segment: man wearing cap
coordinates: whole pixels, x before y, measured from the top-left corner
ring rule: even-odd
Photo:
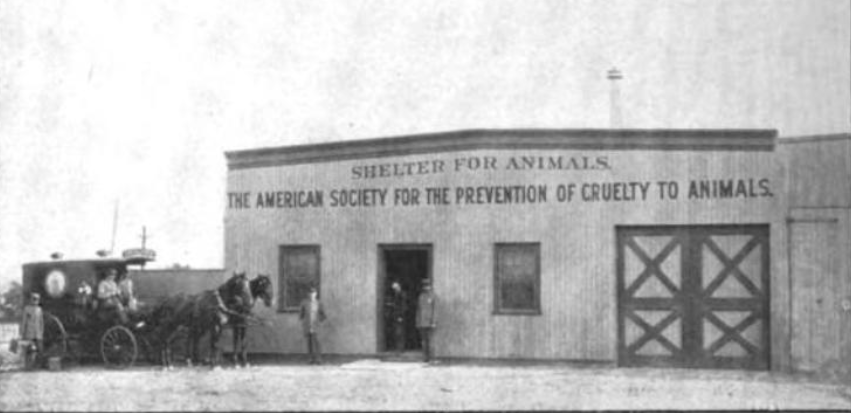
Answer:
[[[408,312],[408,300],[407,295],[397,280],[392,282],[390,296],[386,304],[389,308],[389,318],[392,326],[393,336],[393,347],[397,353],[401,353],[405,348],[405,318]]]
[[[318,292],[316,287],[311,287],[308,298],[303,301],[300,306],[300,318],[308,348],[308,352],[310,357],[310,364],[322,364],[321,348],[318,336],[319,324],[325,320],[326,316],[322,304],[318,298]]]
[[[37,293],[31,293],[28,304],[24,307],[23,318],[21,325],[21,335],[22,339],[32,344],[24,347],[24,360],[29,363],[32,359],[28,355],[29,352],[34,351],[39,355],[42,351],[42,344],[44,328],[43,314],[40,305],[40,295]],[[26,365],[27,369],[33,367],[32,365]]]
[[[122,323],[128,323],[128,318],[125,309],[120,299],[121,293],[116,281],[117,274],[117,270],[113,268],[109,268],[106,273],[104,279],[99,282],[97,290],[97,296],[99,303],[99,308],[105,310],[111,310],[115,312]]]
[[[436,326],[436,315],[435,310],[437,298],[433,292],[430,280],[426,279],[423,283],[423,288],[418,298],[418,302],[416,318],[416,326],[419,331],[423,349],[425,362],[428,363],[432,361],[432,357],[431,338],[433,331]]]

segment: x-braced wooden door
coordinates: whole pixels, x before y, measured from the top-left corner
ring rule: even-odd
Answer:
[[[725,225],[721,226],[679,226],[617,227],[618,353],[619,364],[625,366],[667,366],[705,368],[767,369],[769,365],[769,225]]]

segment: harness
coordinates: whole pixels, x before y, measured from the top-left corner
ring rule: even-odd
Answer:
[[[215,297],[217,301],[217,306],[219,311],[227,314],[239,316],[245,316],[251,313],[241,313],[230,309],[225,305],[223,300],[220,294],[218,288],[213,292],[215,292]]]
[[[249,320],[255,320],[261,324],[265,324],[265,319],[254,315],[250,310],[251,306],[253,306],[253,302],[252,302],[248,312],[240,312],[229,309],[225,304],[218,289],[214,290],[217,303],[217,309],[223,317],[222,318],[223,325],[229,322],[226,315],[236,316],[245,318],[246,322]]]

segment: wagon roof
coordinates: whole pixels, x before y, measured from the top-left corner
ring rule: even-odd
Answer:
[[[102,258],[98,257],[99,258],[71,259],[49,260],[26,263],[23,266],[37,266],[48,265],[85,263],[104,264],[132,264],[136,262],[131,259],[129,260],[124,258],[112,257],[106,257]]]
[[[132,249],[124,250],[121,256],[99,256],[86,258],[64,259],[63,258],[25,263],[24,267],[38,266],[65,265],[83,264],[84,265],[140,265],[155,260],[156,252],[153,250],[141,248],[136,248]]]

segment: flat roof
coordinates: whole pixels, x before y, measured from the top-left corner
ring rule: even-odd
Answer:
[[[783,137],[778,139],[778,143],[785,144],[793,144],[817,142],[847,140],[851,139],[851,133],[837,133],[835,134],[827,134],[813,135],[797,136]]]
[[[774,150],[778,132],[774,129],[475,129],[389,137],[230,151],[225,152],[229,170],[398,156],[476,150],[540,149],[551,150],[647,150],[670,151],[770,151]]]
[[[109,257],[99,257],[97,258],[62,259],[36,261],[28,262],[23,264],[24,267],[41,266],[72,265],[97,265],[101,266],[122,265],[128,265],[132,266],[141,264],[142,260],[135,258]]]
[[[35,265],[45,265],[68,264],[103,264],[107,265],[112,264],[125,264],[129,261],[123,258],[106,257],[100,258],[62,259],[27,262],[23,264],[24,266]]]

